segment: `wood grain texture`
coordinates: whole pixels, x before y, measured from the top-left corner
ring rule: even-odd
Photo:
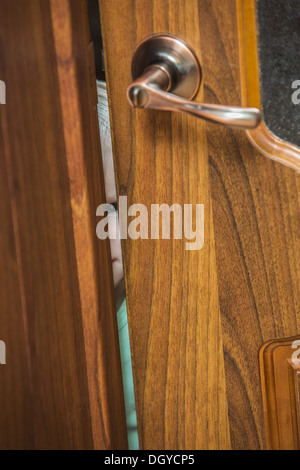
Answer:
[[[300,266],[299,249],[299,177],[295,172],[266,159],[252,147],[245,134],[209,126],[207,135],[210,158],[210,171],[218,277],[218,281],[226,373],[226,382],[229,407],[230,431],[232,446],[238,449],[258,449],[266,447],[258,363],[258,351],[262,343],[270,339],[297,335],[300,326],[299,307]],[[216,2],[200,2],[203,8],[200,16],[206,15],[203,24],[203,32],[210,35],[210,48],[202,64],[207,76],[206,100],[222,103],[241,104],[241,88],[239,74],[240,69],[236,9],[235,2],[227,1],[222,7]],[[218,62],[212,59],[218,56]]]
[[[0,369],[1,406],[0,448],[58,449],[127,448],[126,436],[109,245],[106,241],[96,241],[96,208],[104,199],[101,159],[96,108],[95,75],[85,2],[79,0],[47,1],[30,0],[14,2],[0,0],[0,74],[7,86],[7,104],[0,109],[1,173],[1,214],[6,223],[2,228],[0,240],[3,263],[1,267],[1,304],[0,331],[7,344],[8,353],[7,364]]]
[[[0,364],[0,437],[1,447],[9,450],[14,449],[31,448],[34,438],[31,417],[32,412],[31,389],[27,336],[26,325],[24,321],[22,304],[23,298],[19,283],[18,256],[14,237],[13,202],[10,197],[5,159],[2,154],[0,158],[0,218],[1,222],[0,237],[0,251],[1,255],[0,272],[1,285],[0,292],[0,337],[6,346],[6,361],[9,366]],[[2,129],[0,129],[0,138],[2,143]],[[1,108],[1,116],[4,110]]]
[[[137,43],[152,33],[168,32],[184,39],[193,47],[200,58],[203,52],[200,47],[199,7],[197,1],[144,1],[118,0],[113,2],[100,0],[100,11],[105,52],[117,177],[119,194],[128,196],[128,204],[144,203],[150,212],[153,203],[205,204],[205,241],[203,249],[196,251],[185,251],[185,240],[126,240],[123,246],[130,334],[131,338],[140,443],[142,449],[209,449],[230,447],[218,294],[216,272],[214,237],[212,225],[206,126],[202,121],[186,116],[130,109],[126,99],[126,89],[131,79],[130,70],[132,54]],[[198,99],[204,94],[201,89]]]
[[[205,203],[205,247],[199,252],[186,252],[181,241],[126,240],[123,247],[140,439],[143,448],[209,448],[264,449],[266,445],[258,361],[258,352],[262,344],[269,339],[297,335],[300,327],[299,302],[300,271],[299,244],[299,178],[296,173],[265,158],[253,148],[244,132],[227,129],[184,116],[141,110],[130,110],[125,98],[126,88],[130,81],[130,64],[135,45],[151,33],[167,32],[185,39],[195,51],[202,65],[203,83],[196,100],[231,105],[241,105],[242,90],[237,8],[236,0],[171,1],[114,1],[100,0],[116,165],[119,194],[128,196],[128,203],[142,202],[149,207],[151,203]],[[225,364],[226,394],[224,388],[223,360]]]
[[[260,372],[262,387],[262,395],[264,408],[267,448],[271,450],[300,450],[300,387],[300,364],[298,364],[299,357],[298,350],[300,342],[300,336],[297,337],[267,341],[262,347],[259,354]]]

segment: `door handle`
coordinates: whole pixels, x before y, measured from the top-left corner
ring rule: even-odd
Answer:
[[[229,127],[243,129],[255,129],[261,121],[261,113],[257,108],[226,106],[215,104],[200,103],[192,101],[197,92],[201,82],[201,69],[195,54],[185,42],[175,37],[167,35],[155,35],[148,38],[139,44],[133,56],[132,63],[132,71],[133,83],[127,88],[127,97],[132,107],[146,108],[186,113],[216,123]]]

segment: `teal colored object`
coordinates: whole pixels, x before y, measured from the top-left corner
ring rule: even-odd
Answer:
[[[137,418],[136,413],[134,389],[132,369],[131,355],[129,335],[127,313],[126,300],[124,300],[117,313],[117,317],[119,337],[120,352],[122,369],[122,374],[124,394],[126,419],[128,438],[128,444],[129,450],[139,450],[139,444],[137,426]]]

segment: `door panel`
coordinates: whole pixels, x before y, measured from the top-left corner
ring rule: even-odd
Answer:
[[[218,271],[218,278],[226,372],[226,378],[232,445],[236,448],[258,448],[266,445],[257,354],[262,344],[269,339],[289,337],[299,333],[300,322],[299,313],[300,260],[299,255],[299,177],[296,172],[267,160],[253,148],[244,134],[236,133],[221,138],[223,151],[216,145],[217,138],[211,138],[210,168]],[[246,24],[253,37],[253,17],[255,1],[237,2],[238,12],[244,7],[244,18],[237,18],[239,28]],[[258,83],[258,70],[253,66],[247,70],[244,63],[252,64],[249,54],[245,62],[240,60],[241,83],[251,80],[251,92],[255,89],[253,82]],[[245,48],[245,35],[249,32],[240,30],[235,54]],[[244,97],[243,105],[256,106],[257,94],[248,98]],[[281,160],[289,151],[289,145],[281,145]],[[251,47],[248,37],[248,49],[257,54],[254,40]]]
[[[80,0],[19,0],[15,2],[0,0],[0,74],[7,87],[6,105],[1,105],[0,114],[1,170],[1,258],[0,333],[7,346],[7,364],[1,365],[0,448],[56,449],[127,448],[126,434],[110,255],[108,241],[96,241],[96,208],[104,199],[104,193],[96,103],[96,84],[86,4]]]
[[[31,448],[33,441],[33,427],[31,421],[32,405],[31,401],[27,335],[22,312],[22,302],[24,298],[20,289],[18,273],[18,257],[14,238],[13,205],[9,195],[9,190],[5,160],[2,155],[0,159],[0,215],[1,219],[0,244],[1,259],[0,270],[1,287],[0,292],[1,332],[1,341],[5,342],[6,358],[6,365],[1,365],[0,396],[1,396],[0,431],[1,448],[10,449]],[[0,129],[0,137],[2,140],[2,129]]]
[[[123,240],[128,312],[131,338],[140,443],[142,448],[161,449],[230,448],[222,341],[220,331],[220,321],[213,228],[212,223],[206,126],[202,121],[186,116],[139,110],[131,111],[126,100],[126,88],[131,79],[130,68],[132,54],[137,43],[152,33],[166,31],[184,38],[201,58],[199,15],[197,2],[146,2],[118,1],[113,3],[104,1],[99,3],[106,57],[106,72],[108,80],[119,195],[128,195],[128,206],[134,203],[144,203],[151,212],[151,203],[205,204],[205,246],[199,251],[185,251],[185,240]],[[197,99],[202,99],[203,89]]]
[[[299,178],[295,172],[267,159],[253,147],[243,132],[224,128],[182,115],[130,108],[126,99],[126,89],[131,81],[131,59],[136,45],[150,34],[164,32],[178,36],[190,44],[200,61],[203,73],[203,83],[195,100],[230,105],[242,105],[242,76],[245,71],[241,64],[241,35],[238,29],[238,3],[234,0],[168,1],[99,0],[104,43],[116,168],[119,195],[128,195],[128,204],[143,203],[150,209],[151,203],[205,204],[205,239],[203,248],[196,252],[185,252],[183,240],[123,240],[128,309],[141,448],[201,448],[261,449],[266,447],[258,358],[259,349],[266,340],[299,335]]]

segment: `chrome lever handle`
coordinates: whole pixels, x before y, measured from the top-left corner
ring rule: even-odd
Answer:
[[[127,96],[130,104],[134,107],[156,109],[186,113],[212,122],[239,129],[254,129],[261,122],[261,112],[255,108],[234,107],[194,102],[187,98],[192,98],[196,93],[200,85],[201,75],[200,67],[196,57],[189,47],[182,41],[171,36],[156,35],[145,40],[139,45],[133,57],[132,70],[134,81],[127,89]]]
[[[160,90],[149,83],[143,77],[129,86],[127,94],[130,104],[134,107],[165,110],[167,111],[182,112],[216,123],[235,128],[244,129],[254,129],[259,123],[261,119],[260,111],[255,108],[250,108],[225,106],[214,104],[209,104],[199,103],[184,99],[174,94]]]

